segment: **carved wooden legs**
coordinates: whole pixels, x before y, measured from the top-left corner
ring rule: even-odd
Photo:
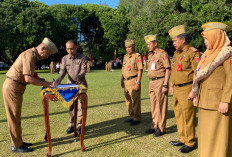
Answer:
[[[47,142],[48,140],[49,148],[47,154],[48,157],[51,157],[52,148],[51,137],[50,130],[49,115],[49,100],[45,95],[42,101],[43,103],[43,107],[44,115],[45,125],[46,133],[44,138]]]

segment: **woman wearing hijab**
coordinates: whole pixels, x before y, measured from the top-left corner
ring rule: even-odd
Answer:
[[[232,48],[230,45],[230,41],[226,33],[229,28],[226,24],[218,22],[210,22],[202,25],[203,30],[202,35],[203,36],[205,45],[207,49],[204,53],[199,64],[197,68],[193,90],[197,98],[194,99],[194,105],[199,107],[198,130],[198,157],[232,157],[232,105],[231,101],[232,89]]]

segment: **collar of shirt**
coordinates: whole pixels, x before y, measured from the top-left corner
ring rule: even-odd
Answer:
[[[153,54],[157,54],[159,52],[159,48],[157,47],[153,52]]]
[[[177,50],[173,53],[177,53],[180,54],[180,53],[188,51],[188,50],[191,46],[188,44],[187,44],[181,49],[183,50]]]
[[[74,59],[78,58],[78,53],[75,54],[77,55],[73,56],[70,54],[68,54],[69,58],[70,59]]]
[[[37,49],[34,47],[32,49],[35,55],[37,60],[40,60],[39,57]]]
[[[127,57],[130,58],[134,55],[132,54],[136,54],[134,52],[130,54],[126,54]]]
[[[185,52],[188,51],[191,46],[188,44],[184,46],[182,50]]]

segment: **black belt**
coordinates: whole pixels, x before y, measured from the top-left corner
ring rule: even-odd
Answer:
[[[130,80],[137,77],[137,75],[129,77],[128,78],[124,80]]]
[[[182,84],[176,84],[176,86],[182,87],[193,83],[193,81],[190,82]]]
[[[12,78],[7,76],[6,78],[13,80],[13,81],[18,83],[24,86],[25,86],[27,85],[23,83],[13,79]]]
[[[160,79],[166,77],[164,76],[162,77],[156,77],[151,79],[152,81]]]

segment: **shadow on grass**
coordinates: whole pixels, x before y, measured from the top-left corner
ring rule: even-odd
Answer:
[[[149,135],[145,133],[145,130],[149,128],[151,124],[151,113],[149,112],[144,112],[146,113],[142,113],[142,120],[140,124],[135,126],[131,126],[123,121],[129,117],[123,117],[110,120],[101,122],[94,124],[86,126],[85,139],[97,138],[103,136],[112,136],[112,139],[99,143],[92,145],[90,145],[86,146],[88,152],[94,149],[117,143],[121,143],[122,142],[127,141],[145,136]],[[56,138],[52,138],[52,145],[54,146],[73,143],[75,139],[72,134],[68,136]],[[39,143],[34,143],[34,147],[32,148],[39,149],[49,146],[46,142],[37,142]],[[176,126],[177,125],[169,127],[166,131],[168,135],[169,134],[177,131]],[[57,154],[54,156],[60,156],[71,153],[75,151],[80,151],[80,149],[81,148],[70,151],[61,153],[62,154]],[[126,135],[121,137],[115,138],[115,134],[119,132],[124,132],[128,134]],[[173,111],[168,111],[168,118],[172,118],[175,116],[174,115]],[[80,140],[78,136],[76,139],[77,142],[76,145],[80,146]]]
[[[105,106],[118,104],[126,102],[124,101],[115,101],[117,102],[112,102],[101,104],[94,105],[90,106],[88,106],[88,109],[91,109],[92,108]],[[43,114],[39,114],[39,115],[28,116],[26,117],[21,117],[22,121],[24,119],[29,119],[33,118],[44,117],[44,116]],[[68,108],[67,111],[56,112],[54,113],[49,113],[49,116],[58,115],[67,113],[68,115]],[[7,122],[7,120],[5,119],[1,120],[0,119],[0,123]],[[143,98],[140,100],[145,100],[150,98]],[[59,103],[58,101],[57,103]]]

